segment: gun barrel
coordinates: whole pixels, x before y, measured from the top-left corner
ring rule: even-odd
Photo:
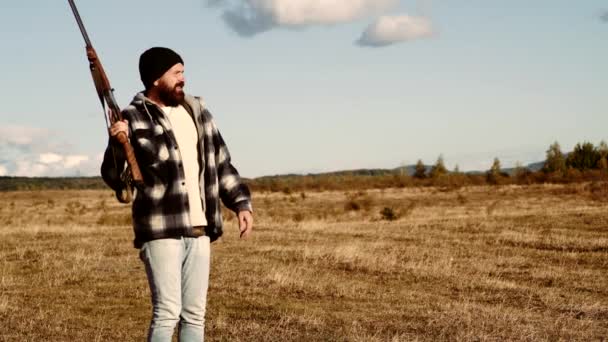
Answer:
[[[83,23],[75,4],[73,0],[68,0],[69,3],[76,20],[82,35],[85,41],[87,47],[88,47],[92,46],[91,42],[89,38],[86,30]]]

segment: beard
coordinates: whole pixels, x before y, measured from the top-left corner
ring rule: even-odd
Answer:
[[[174,107],[179,105],[184,100],[185,94],[183,90],[185,83],[183,82],[178,82],[172,87],[163,85],[159,89],[158,95],[161,101],[167,106]],[[180,88],[178,91],[178,87]]]

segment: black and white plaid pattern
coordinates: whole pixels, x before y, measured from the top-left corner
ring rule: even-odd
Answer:
[[[143,188],[136,190],[132,207],[133,226],[135,234],[134,244],[137,249],[145,242],[150,240],[183,236],[194,236],[190,222],[188,198],[183,167],[177,143],[169,122],[162,110],[139,92],[122,114],[129,122],[130,138],[145,184]],[[211,115],[200,98],[186,95],[183,105],[193,117],[198,134],[199,147],[200,181],[203,205],[207,222],[206,233],[213,241],[222,235],[222,217],[220,200],[232,211],[252,210],[250,192],[231,163],[229,151],[216,126]],[[123,151],[112,139],[105,152],[101,173],[105,182],[115,190],[124,187],[120,175],[126,164]]]

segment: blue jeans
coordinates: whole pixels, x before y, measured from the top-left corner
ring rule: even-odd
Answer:
[[[144,262],[149,283],[153,308],[153,313],[148,335],[148,342],[160,342],[171,341],[175,326],[179,321],[179,342],[186,342],[194,341],[199,342],[204,341],[204,331],[206,298],[209,280],[210,260],[210,241],[208,237],[204,236],[196,238],[185,237],[154,240],[144,243],[140,251],[140,258]]]

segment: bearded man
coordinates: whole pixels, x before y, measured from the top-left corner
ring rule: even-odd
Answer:
[[[175,327],[179,322],[179,341],[203,341],[206,303],[210,265],[210,244],[222,235],[222,215],[220,201],[237,214],[241,239],[251,234],[253,221],[250,192],[231,163],[230,153],[202,99],[184,93],[184,62],[177,53],[167,48],[154,47],[140,55],[139,72],[146,91],[137,94],[131,103],[122,113],[124,120],[110,126],[111,138],[105,153],[101,169],[103,180],[113,189],[119,191],[126,186],[121,176],[126,168],[126,159],[115,137],[121,132],[128,135],[143,177],[143,184],[135,189],[132,210],[134,243],[145,266],[151,294],[153,310],[147,341],[171,341]]]

